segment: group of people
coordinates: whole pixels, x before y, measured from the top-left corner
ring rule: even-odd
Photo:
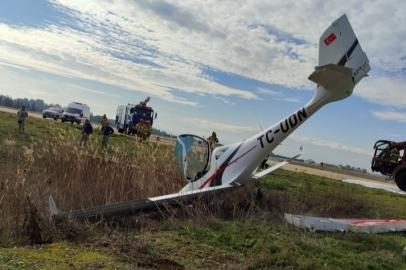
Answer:
[[[152,132],[152,130],[151,121],[149,120],[144,121],[143,119],[140,119],[140,121],[136,126],[137,134],[138,138],[142,139],[143,140],[148,140]]]
[[[109,136],[114,133],[114,129],[109,126],[108,120],[105,114],[104,115],[101,120],[102,141],[101,142],[102,150],[107,148],[108,144]],[[82,131],[82,135],[80,141],[80,146],[82,146],[86,147],[87,141],[89,140],[89,136],[93,133],[93,128],[88,119],[86,119],[85,123],[83,126]]]
[[[106,149],[108,145],[109,136],[114,133],[114,129],[110,126],[106,114],[104,114],[101,120],[102,141],[101,142],[102,149]],[[137,131],[137,135],[140,139],[145,140],[149,139],[152,132],[152,127],[150,119],[145,121],[142,118],[136,126]],[[93,132],[93,128],[89,120],[90,119],[86,119],[81,132],[80,146],[85,148],[90,136]],[[25,125],[25,118],[29,116],[24,105],[17,113],[18,117],[19,131],[20,133],[24,133]],[[213,131],[212,135],[208,139],[210,146],[212,152],[215,148],[219,141],[217,137],[216,132]]]

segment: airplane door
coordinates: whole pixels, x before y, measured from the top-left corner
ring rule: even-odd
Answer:
[[[195,181],[201,178],[207,171],[210,155],[209,143],[201,137],[193,135],[186,134],[178,136],[175,148],[175,153],[176,159],[181,170],[184,176],[187,181]]]

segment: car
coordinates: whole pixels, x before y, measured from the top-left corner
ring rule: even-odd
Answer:
[[[62,107],[57,106],[53,106],[49,108],[42,111],[42,115],[44,119],[48,117],[49,118],[53,118],[55,120],[61,119],[64,111]]]

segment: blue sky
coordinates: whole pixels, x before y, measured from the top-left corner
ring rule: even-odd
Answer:
[[[91,0],[15,0],[0,2],[0,94],[16,97],[40,98],[46,102],[67,105],[72,100],[87,103],[94,114],[106,114],[113,119],[118,105],[139,102],[147,96],[153,97],[150,104],[159,115],[153,126],[173,134],[190,133],[207,136],[215,129],[221,142],[225,144],[248,138],[260,130],[259,123],[265,129],[306,104],[313,96],[315,85],[307,79],[317,65],[319,37],[332,22],[345,13],[348,17],[363,49],[370,59],[370,76],[358,83],[351,98],[327,105],[313,116],[276,149],[274,153],[291,156],[297,153],[301,144],[304,149],[303,158],[330,163],[356,166],[369,170],[373,144],[380,139],[405,141],[406,111],[406,40],[404,36],[406,25],[402,23],[406,8],[402,1],[375,1],[359,2],[337,1],[241,1],[209,1]]]

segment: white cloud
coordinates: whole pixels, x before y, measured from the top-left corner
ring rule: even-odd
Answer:
[[[357,86],[355,89],[354,94],[360,96],[366,100],[372,103],[393,107],[398,108],[406,108],[406,77],[375,77],[375,78],[371,76],[363,79]]]
[[[406,113],[402,113],[391,111],[375,111],[371,113],[373,114],[372,115],[377,118],[383,120],[393,120],[399,122],[406,122]]]
[[[371,156],[371,155],[370,151],[364,149],[351,146],[344,145],[336,142],[325,141],[323,140],[319,140],[307,137],[306,137],[299,136],[294,134],[289,137],[296,141],[306,143],[310,143],[317,146],[322,146],[330,148],[336,150],[348,151],[353,153],[364,154]]]
[[[222,123],[211,122],[207,120],[194,117],[192,118],[182,118],[183,122],[198,128],[212,130],[216,130],[232,132],[239,133],[248,131],[252,131],[257,132],[261,130],[257,128],[256,128],[241,126],[224,124]]]
[[[31,70],[22,66],[10,63],[0,61],[0,68],[8,67],[17,68],[23,70]]]
[[[220,101],[220,102],[225,104],[236,105],[235,103],[230,101],[231,100],[218,96],[213,96],[214,99]]]
[[[10,93],[11,91],[12,98],[23,97],[31,99],[43,99],[46,103],[59,104],[63,106],[67,106],[69,102],[75,101],[85,103],[89,105],[92,113],[99,115],[106,113],[110,116],[115,115],[116,109],[115,105],[110,96],[96,94],[92,91],[86,91],[81,87],[56,80],[51,80],[31,71],[27,72],[23,71],[26,75],[22,81],[20,73],[7,70],[2,71],[4,72],[0,72],[0,93]]]
[[[91,92],[100,94],[114,97],[119,97],[119,98],[122,96],[107,93],[95,90],[90,89],[83,87],[71,84],[67,84],[71,87],[79,89],[79,90]]]
[[[361,43],[371,62],[373,83],[361,83],[356,92],[368,101],[391,106],[406,106],[406,100],[398,95],[400,90],[392,89],[385,94],[377,88],[385,85],[386,76],[401,78],[405,62],[406,40],[402,37],[406,31],[406,24],[401,24],[406,9],[401,0],[387,2],[309,1],[248,1],[203,1],[192,3],[182,0],[164,1],[132,0],[47,0],[59,11],[67,15],[59,17],[60,23],[47,22],[37,28],[0,24],[0,58],[9,63],[71,77],[98,81],[131,90],[143,92],[176,103],[197,106],[197,102],[187,100],[173,90],[201,95],[206,94],[229,97],[234,96],[246,99],[258,99],[256,93],[222,85],[206,74],[205,69],[216,70],[290,88],[312,89],[314,85],[306,79],[317,63],[319,36],[333,20],[346,12]],[[389,84],[404,90],[403,78]],[[398,97],[397,101],[391,105],[390,100]],[[386,20],[376,20],[379,16]]]
[[[388,132],[387,136],[396,137],[402,137],[402,135],[401,134],[389,133]]]
[[[258,88],[257,92],[276,97],[275,100],[288,102],[301,103],[305,103],[298,97],[286,97],[284,93],[266,89],[264,88]]]
[[[301,103],[306,103],[304,102],[299,98],[297,97],[287,97],[285,98],[277,98],[276,100],[288,102]]]
[[[275,91],[263,88],[258,88],[257,91],[259,93],[265,94],[273,96],[281,96],[284,95],[280,92]]]

